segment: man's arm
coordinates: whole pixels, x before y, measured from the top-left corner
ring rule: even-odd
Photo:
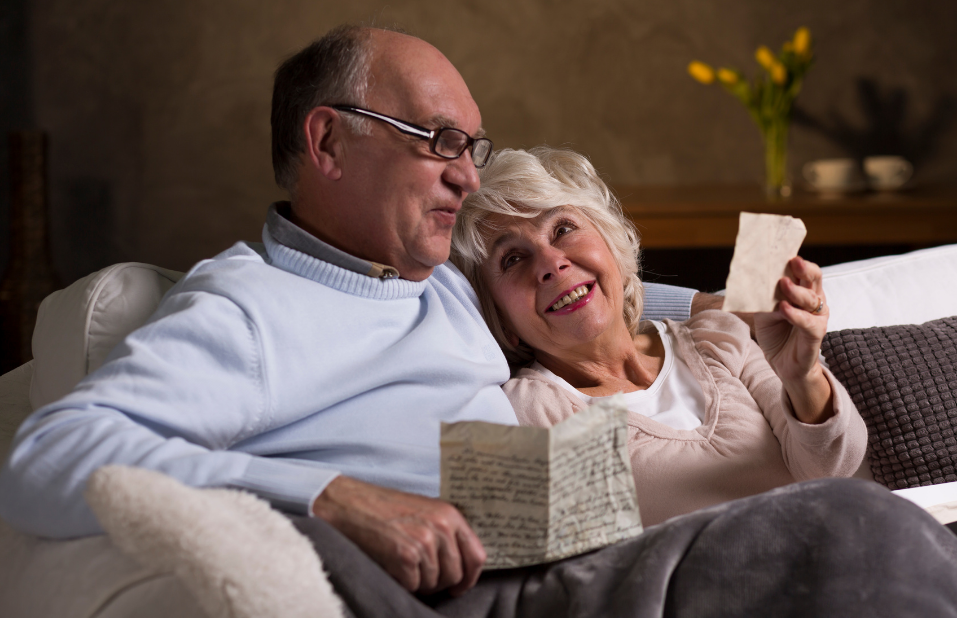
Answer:
[[[270,410],[254,333],[245,314],[233,302],[214,294],[180,293],[165,300],[159,317],[127,338],[99,371],[83,380],[69,396],[32,414],[21,427],[0,478],[0,516],[19,529],[40,536],[62,538],[96,534],[102,530],[82,496],[88,476],[100,466],[111,463],[143,467],[165,473],[192,487],[237,487],[257,494],[279,507],[305,514],[313,498],[337,475],[336,471],[275,458],[263,458],[227,448],[269,428]]]
[[[691,306],[691,316],[706,310],[721,310],[724,302],[724,296],[705,293],[697,293],[694,297]],[[751,333],[753,339],[755,335],[755,330],[754,313],[744,312],[731,312],[747,324]]]
[[[279,414],[270,410],[253,330],[239,307],[221,296],[201,293],[181,293],[164,301],[163,314],[118,346],[102,369],[87,378],[69,396],[36,412],[24,422],[0,478],[0,516],[19,529],[44,537],[67,538],[103,532],[82,495],[88,476],[103,464],[121,464],[154,469],[193,487],[233,487],[253,492],[283,510],[321,516],[340,530],[409,589],[427,593],[452,586],[452,593],[462,592],[475,584],[486,556],[480,542],[455,507],[438,500],[379,487],[338,475],[337,470],[298,463],[281,457],[260,457],[228,448],[269,428],[269,419]],[[288,424],[293,419],[272,420]]]
[[[669,319],[677,321],[683,321],[702,311],[712,309],[721,309],[724,297],[712,294],[704,293],[690,288],[654,283],[644,283],[644,302],[642,319],[656,320]]]
[[[724,297],[722,296],[699,292],[694,295],[691,305],[690,315],[695,315],[702,311],[715,309],[719,310],[723,307]]]
[[[685,321],[694,313],[693,298],[700,294],[695,289],[654,283],[643,283],[644,293],[642,319],[651,320],[657,320],[670,319],[678,321]]]
[[[661,320],[666,318],[678,321],[683,321],[703,311],[714,309],[720,310],[723,306],[724,296],[699,292],[695,289],[652,283],[644,283],[644,303],[642,319]],[[749,326],[753,337],[754,331],[754,316],[750,313],[734,313]]]

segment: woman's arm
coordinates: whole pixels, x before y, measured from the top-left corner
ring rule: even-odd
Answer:
[[[815,424],[803,423],[795,414],[789,395],[782,382],[770,365],[758,344],[750,340],[740,371],[739,377],[760,409],[778,442],[786,465],[795,479],[799,481],[825,477],[850,477],[859,468],[867,448],[867,430],[849,394],[827,369],[821,367],[821,373],[829,383],[833,415],[826,421]]]

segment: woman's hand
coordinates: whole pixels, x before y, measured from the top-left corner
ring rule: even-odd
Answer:
[[[754,319],[756,339],[771,366],[784,384],[798,419],[806,423],[822,423],[833,415],[831,389],[819,361],[820,348],[827,329],[828,309],[822,285],[822,272],[818,266],[799,257],[789,260],[790,277],[783,277],[777,284],[783,298],[774,312],[755,314]]]

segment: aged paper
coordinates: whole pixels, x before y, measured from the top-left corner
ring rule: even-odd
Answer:
[[[549,429],[507,426],[475,421],[442,425],[441,450],[442,454],[441,497],[457,506],[482,541],[487,553],[486,569],[508,568],[553,561],[604,546],[639,534],[642,530],[627,448],[626,411],[614,403],[594,406]]]
[[[773,311],[779,298],[777,291],[777,282],[786,274],[787,262],[796,255],[806,234],[806,228],[800,219],[787,216],[740,212],[739,227],[734,252],[726,285],[725,299],[722,307],[724,311],[755,312],[766,312]]]

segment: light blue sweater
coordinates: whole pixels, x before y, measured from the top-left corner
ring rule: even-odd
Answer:
[[[0,480],[0,517],[25,532],[60,538],[98,533],[102,530],[81,496],[88,476],[102,464],[118,463],[160,470],[191,486],[244,488],[287,510],[305,514],[313,499],[340,473],[372,483],[431,496],[439,494],[439,423],[474,419],[515,425],[515,415],[500,387],[509,377],[506,361],[480,316],[474,292],[452,264],[440,266],[426,282],[373,278],[339,267],[277,242],[266,227],[263,246],[240,243],[213,259],[198,263],[164,298],[156,314],[115,349],[101,369],[84,379],[69,396],[36,412],[22,425]],[[690,297],[680,289],[651,297],[676,298]]]
[[[481,319],[474,293],[454,267],[441,265],[427,281],[381,280],[345,270],[274,242],[265,231],[265,256],[243,243],[193,268],[165,297],[156,315],[114,350],[108,362],[67,397],[34,413],[20,430],[8,466],[0,477],[0,516],[21,530],[52,537],[78,536],[101,531],[81,496],[86,479],[97,467],[110,462],[158,469],[191,486],[223,486],[247,489],[281,507],[301,513],[338,473],[381,485],[432,496],[439,494],[439,421],[484,420],[515,425],[515,416],[500,386],[509,376],[504,357]]]

